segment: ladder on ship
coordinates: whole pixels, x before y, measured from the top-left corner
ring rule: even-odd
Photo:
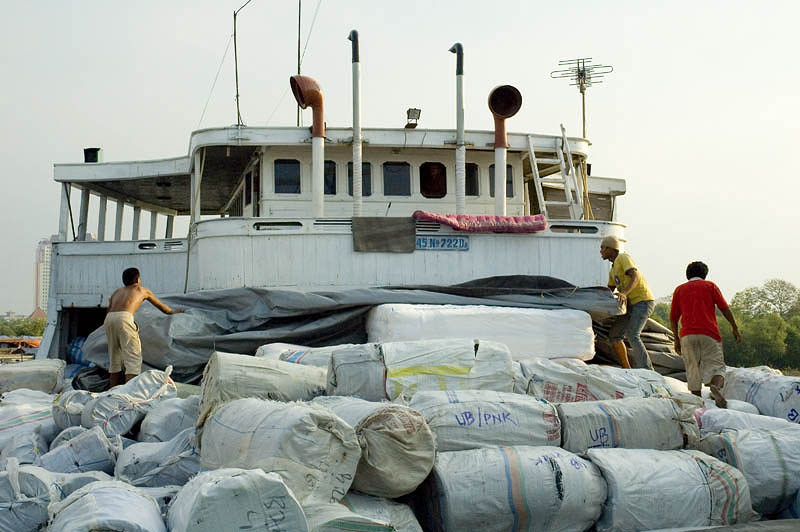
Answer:
[[[578,175],[578,170],[574,164],[565,129],[561,123],[561,138],[555,140],[555,158],[537,158],[534,147],[534,139],[532,135],[528,135],[528,148],[535,189],[540,210],[542,214],[548,217],[548,206],[566,206],[571,219],[579,220],[584,218],[584,213],[591,216],[590,208],[588,201],[588,192],[585,188],[585,181],[583,177]],[[558,184],[563,186],[565,196],[565,200],[547,200],[544,195],[543,184]],[[560,174],[546,177],[540,177],[538,169],[538,163],[549,164],[559,164]],[[583,210],[585,205],[587,211]]]

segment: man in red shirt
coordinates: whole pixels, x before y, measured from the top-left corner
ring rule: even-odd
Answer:
[[[741,335],[728,305],[717,286],[712,282],[704,280],[708,273],[708,266],[701,262],[692,262],[686,269],[687,282],[677,287],[673,293],[670,317],[672,329],[675,339],[675,351],[684,357],[688,387],[693,394],[700,396],[702,384],[707,384],[718,407],[726,408],[726,401],[722,393],[724,383],[725,367],[720,334],[715,313],[716,306],[731,325],[733,334],[737,343],[741,343]],[[681,323],[680,336],[678,332],[678,325],[679,319]]]

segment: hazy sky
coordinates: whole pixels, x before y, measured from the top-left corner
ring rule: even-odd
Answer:
[[[738,291],[778,276],[800,286],[800,245],[793,231],[800,226],[800,182],[795,158],[800,140],[798,28],[800,1],[574,1],[563,3],[532,1],[360,1],[322,0],[303,63],[303,71],[319,80],[325,92],[327,124],[346,127],[351,124],[350,29],[360,30],[364,127],[401,127],[408,107],[422,108],[420,127],[451,128],[455,125],[454,56],[446,51],[456,41],[464,44],[466,128],[492,129],[485,99],[493,86],[510,82],[523,92],[523,109],[507,123],[510,131],[556,133],[562,121],[571,135],[580,135],[580,103],[578,90],[548,76],[561,58],[588,57],[615,67],[603,84],[589,89],[587,101],[593,175],[626,178],[628,193],[621,198],[621,221],[627,224],[628,248],[658,297],[670,294],[690,260],[703,259],[728,299]],[[59,189],[52,179],[53,163],[82,162],[82,147],[102,146],[105,161],[160,158],[186,155],[191,130],[235,123],[233,48],[229,49],[202,123],[198,123],[232,31],[232,12],[246,0],[123,1],[0,1],[0,50],[3,73],[0,79],[0,188],[0,243],[5,254],[0,267],[0,311],[30,312],[33,307],[33,267],[36,242],[57,231]],[[247,125],[294,125],[295,110],[287,81],[296,68],[297,2],[253,0],[238,17],[241,112]],[[303,46],[318,2],[303,1]]]

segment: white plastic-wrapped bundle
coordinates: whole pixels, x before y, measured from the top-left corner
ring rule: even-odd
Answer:
[[[36,390],[22,388],[3,393],[0,398],[0,406],[17,405],[24,405],[34,403],[47,403],[52,404],[56,397],[56,395]]]
[[[800,431],[792,427],[788,429],[770,430],[761,429],[753,430],[744,429],[707,434],[695,444],[698,449],[721,460],[742,471],[750,488],[754,510],[765,515],[773,514],[785,509],[791,504],[800,487]]]
[[[284,343],[271,343],[259,347],[255,354],[256,357],[318,367],[327,369],[329,365],[331,356],[333,352],[340,349],[352,347],[357,344],[341,344],[332,346],[318,347],[310,347]]]
[[[125,448],[118,456],[115,467],[115,477],[136,486],[145,487],[161,487],[169,485],[183,485],[193,476],[202,470],[194,428],[188,428],[178,434],[173,438],[165,442],[137,443]]]
[[[287,531],[305,532],[309,530],[304,513],[294,495],[277,473],[266,473],[260,469],[246,470],[235,468],[226,468],[201,473],[188,482],[178,493],[169,508],[167,520],[170,532],[215,532],[228,530]]]
[[[756,406],[748,402],[734,399],[726,400],[725,409],[747,413],[756,415],[761,414]],[[714,399],[708,398],[703,399],[704,407],[708,409],[718,408]]]
[[[81,425],[81,417],[84,407],[98,395],[84,390],[68,390],[57,396],[52,406],[53,418],[57,426],[62,430],[72,426],[77,426]]]
[[[487,448],[439,453],[432,474],[415,496],[416,513],[425,530],[500,532],[511,530],[564,531],[580,531],[589,529],[601,514],[601,507],[606,498],[606,485],[598,469],[592,463],[565,450],[553,447],[518,446]]]
[[[59,432],[50,444],[49,449],[52,450],[64,444],[78,435],[91,430],[79,425],[75,426],[68,427]]]
[[[108,474],[101,471],[87,471],[76,473],[51,473],[58,488],[60,496],[62,499],[86,485],[94,482],[107,481],[113,480],[113,477]]]
[[[797,430],[800,436],[800,426],[778,418],[743,412],[729,409],[711,408],[702,408],[695,411],[695,416],[702,433],[721,432],[727,430],[754,429],[765,429],[770,430],[793,429]]]
[[[81,416],[81,425],[87,428],[100,426],[107,436],[121,435],[125,434],[151,410],[162,401],[176,396],[176,388],[170,376],[172,369],[171,365],[165,371],[155,370],[148,370],[135,377],[123,385],[98,395],[84,406]]]
[[[0,393],[7,392],[22,388],[40,391],[50,394],[56,393],[60,390],[64,376],[65,361],[58,359],[44,359],[42,360],[29,360],[21,362],[6,364],[0,364]]]
[[[341,503],[314,503],[303,508],[308,521],[309,530],[313,532],[325,532],[358,531],[367,530],[371,532],[396,532],[389,522],[358,514]]]
[[[602,472],[608,486],[608,496],[603,507],[603,513],[596,525],[597,532],[629,530],[652,530],[664,528],[727,525],[748,522],[754,518],[748,484],[741,472],[721,461],[695,450],[664,451],[640,449],[611,449],[600,448],[588,450],[588,457]]]
[[[351,511],[359,515],[390,524],[395,532],[423,532],[409,505],[396,502],[391,500],[350,491],[340,502]]]
[[[588,360],[594,357],[594,338],[591,316],[584,311],[569,309],[542,309],[486,306],[478,305],[433,305],[383,304],[375,307],[368,313],[366,326],[369,342],[388,342],[455,338],[467,336],[501,343],[507,346],[515,360],[539,358],[577,358]]]
[[[617,448],[669,450],[683,448],[687,443],[695,441],[699,436],[699,430],[693,415],[694,410],[689,408],[681,409],[672,399],[655,397],[645,398],[630,397],[616,400],[561,403],[557,405],[559,417],[561,421],[562,447],[572,452],[581,454],[592,448],[600,447]]]
[[[162,442],[170,440],[179,433],[188,428],[194,427],[199,416],[200,395],[193,395],[186,398],[171,398],[163,401],[145,415],[137,435],[137,440],[144,442]]]
[[[383,343],[380,347],[386,368],[385,386],[386,396],[391,400],[402,398],[408,401],[417,391],[430,390],[449,390],[482,389],[509,392],[513,390],[514,373],[510,354],[507,346],[491,341],[463,339],[449,339]]]
[[[326,408],[311,404],[276,402],[250,398],[232,401],[217,408],[210,414],[203,427],[201,441],[201,464],[207,468],[239,467],[245,469],[259,468],[279,473],[295,495],[304,505],[313,502],[336,502],[344,496],[352,483],[361,454],[361,449],[353,428]]]
[[[326,371],[318,368],[244,355],[214,352],[204,370],[200,405],[199,424],[203,421],[217,404],[241,398],[254,397],[279,401],[290,401],[309,400],[325,393],[326,379]]]
[[[354,428],[362,452],[352,487],[364,493],[383,497],[394,498],[410,493],[426,478],[433,466],[436,452],[436,445],[433,434],[424,417],[410,408],[395,404],[371,402],[353,397],[317,397],[313,402],[327,408]]]
[[[794,423],[800,423],[800,376],[784,376],[768,372],[761,368],[740,368],[728,367],[726,373],[723,394],[726,399],[742,400],[755,405],[761,414],[785,419]]]
[[[353,396],[372,401],[380,401],[386,399],[385,384],[385,367],[382,354],[378,345],[370,343],[341,348],[332,352],[329,366],[327,372],[327,381],[326,388],[328,396]]]
[[[48,505],[53,501],[59,500],[59,492],[51,474],[42,468],[28,465],[19,465],[15,458],[11,458],[8,462],[4,471],[0,471],[0,530],[11,532],[36,532],[44,526],[48,518]]]
[[[513,446],[520,445],[540,446],[545,445],[559,446],[561,441],[561,426],[555,405],[529,396],[486,390],[456,390],[450,391],[426,391],[415,393],[409,403],[410,407],[420,412],[436,435],[437,451],[454,451],[501,445]]]
[[[52,472],[73,473],[91,471],[102,471],[113,475],[116,458],[121,449],[117,445],[113,444],[98,426],[78,435],[67,442],[56,447],[36,460],[35,465],[42,467]]]
[[[34,431],[18,434],[11,439],[0,452],[0,469],[4,468],[6,463],[11,458],[15,458],[21,464],[33,464],[38,457],[48,452],[49,449],[47,440],[43,437],[39,425]]]
[[[37,429],[46,441],[50,441],[55,437],[59,430],[53,419],[52,410],[52,403],[43,403],[17,404],[12,404],[5,406],[0,406],[0,449],[4,448],[15,436],[33,432]]]
[[[63,500],[53,505],[50,509],[53,516],[48,532],[90,532],[102,530],[112,530],[116,532],[166,532],[166,527],[160,513],[159,505],[143,491],[121,481],[102,481],[89,484],[79,489]]]
[[[556,361],[543,359],[521,361],[520,366],[527,383],[527,394],[553,402],[572,402],[615,399],[626,397],[644,397],[659,394],[666,394],[666,387],[662,388],[654,385],[661,378],[657,373],[646,370],[627,370],[595,365],[588,365],[577,360],[561,359]]]

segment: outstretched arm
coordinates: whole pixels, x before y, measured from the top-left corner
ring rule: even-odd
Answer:
[[[732,332],[737,343],[741,343],[742,337],[739,331],[733,315],[729,307],[724,308],[720,310],[723,315],[730,324],[732,329]]]
[[[678,322],[679,321],[671,320],[671,329],[673,333],[674,337],[674,348],[676,352],[681,356],[681,350],[679,331]]]
[[[152,292],[153,291],[148,290],[148,294],[145,299],[152,304],[162,312],[166,314],[172,314],[183,313],[185,309],[172,309],[167,305],[158,299]]]

